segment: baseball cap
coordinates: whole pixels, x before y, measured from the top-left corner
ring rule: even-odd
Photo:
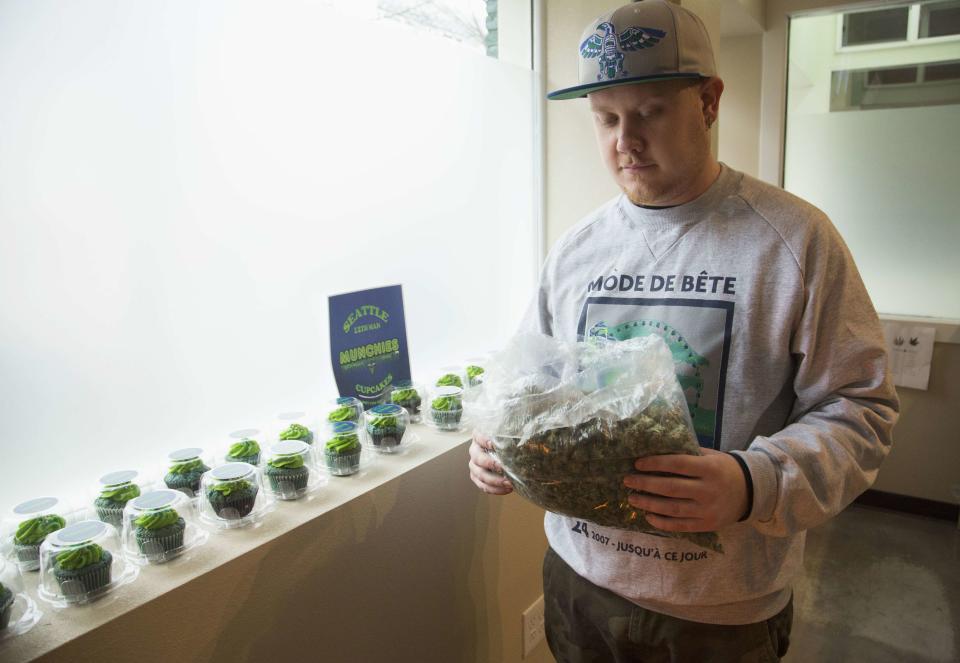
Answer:
[[[546,97],[554,101],[583,97],[596,90],[622,85],[677,78],[711,77],[716,75],[716,67],[712,47],[705,26],[699,17],[680,6],[664,0],[640,0],[600,16],[586,27],[579,45],[579,84],[550,92]]]

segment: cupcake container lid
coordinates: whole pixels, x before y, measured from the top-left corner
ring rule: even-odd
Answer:
[[[240,479],[249,476],[253,471],[253,467],[247,463],[237,462],[233,462],[219,466],[211,471],[211,476],[218,481],[231,481]]]
[[[27,501],[20,504],[13,508],[14,513],[18,515],[32,515],[49,509],[55,506],[58,502],[57,498],[51,497],[44,497]]]
[[[168,490],[157,490],[146,493],[134,499],[131,503],[133,507],[139,510],[147,510],[158,509],[172,505],[180,499],[184,495],[180,491]]]
[[[273,445],[270,449],[271,454],[275,456],[287,456],[304,454],[310,447],[304,442],[297,440],[284,440]]]
[[[197,458],[204,452],[201,448],[184,448],[172,452],[168,454],[169,461],[180,462]]]
[[[402,412],[406,412],[403,408],[394,404],[381,404],[373,407],[370,411],[374,414],[380,416],[398,416]]]
[[[339,435],[353,433],[357,432],[358,428],[357,424],[355,422],[345,421],[343,422],[338,422],[332,425],[331,429],[334,434]]]
[[[85,544],[102,537],[106,532],[107,525],[99,521],[88,520],[76,523],[72,525],[68,526],[49,535],[47,539],[50,543],[50,545],[62,548]]]
[[[352,397],[338,397],[335,402],[339,405],[351,405],[355,404],[360,403],[359,399]]]
[[[288,412],[282,413],[278,415],[278,419],[283,420],[294,420],[302,418],[306,416],[305,412],[300,411],[298,412]]]
[[[461,388],[454,386],[443,386],[435,388],[434,395],[438,397],[458,395],[462,394],[463,390]]]
[[[100,477],[99,482],[104,486],[109,487],[129,483],[138,476],[138,472],[133,470],[125,470],[110,473]]]
[[[255,437],[261,432],[257,429],[242,429],[230,433],[229,437],[237,439],[245,439]]]

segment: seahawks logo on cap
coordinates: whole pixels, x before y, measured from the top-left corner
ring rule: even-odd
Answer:
[[[655,28],[629,27],[618,35],[612,22],[604,22],[597,26],[596,30],[602,30],[604,34],[593,34],[580,45],[580,54],[585,59],[598,58],[599,72],[597,76],[598,81],[609,80],[626,77],[630,74],[623,68],[624,58],[623,51],[635,51],[657,45],[662,38],[666,36],[666,32]]]

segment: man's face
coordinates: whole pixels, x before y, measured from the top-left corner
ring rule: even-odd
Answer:
[[[617,183],[634,204],[661,206],[683,204],[702,192],[705,174],[713,164],[707,123],[713,121],[722,84],[717,78],[710,82],[676,80],[624,85],[593,92],[588,96],[602,158]]]

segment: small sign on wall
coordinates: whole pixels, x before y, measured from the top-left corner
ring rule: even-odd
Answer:
[[[935,335],[935,327],[888,321],[883,321],[884,332],[894,385],[923,390],[928,388]]]
[[[399,285],[341,294],[329,297],[330,343],[333,371],[340,396],[356,396],[367,406],[379,402],[395,382],[410,379],[409,355],[406,336],[402,289]]]

